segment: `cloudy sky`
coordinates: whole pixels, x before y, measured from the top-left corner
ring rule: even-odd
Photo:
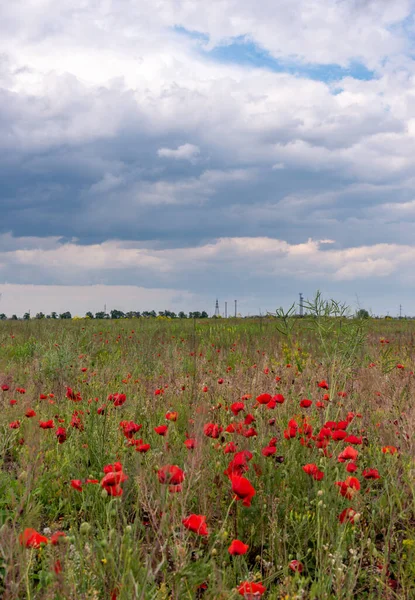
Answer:
[[[317,291],[380,314],[415,313],[415,1],[409,0],[180,0],[15,0],[0,5],[0,312],[21,314],[27,310],[86,312],[115,308],[126,310],[214,310],[215,298],[231,306],[236,297],[242,314],[263,313],[297,300],[299,291],[309,298]]]

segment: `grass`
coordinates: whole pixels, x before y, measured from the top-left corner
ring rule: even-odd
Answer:
[[[197,321],[156,319],[4,322],[0,324],[0,383],[10,388],[0,392],[0,592],[4,599],[228,599],[236,598],[293,599],[415,599],[414,434],[414,323],[409,321],[349,320],[341,313],[325,313],[315,304],[315,318]],[[224,474],[235,455],[236,449],[243,463],[233,472],[249,480],[256,492],[249,507],[231,491],[236,480]],[[180,488],[159,482],[159,470],[168,465],[177,465],[186,475]],[[205,516],[208,535],[187,529],[182,522],[192,514]],[[282,395],[285,402],[268,406],[255,401],[261,393]],[[231,555],[227,549],[236,538],[249,547],[244,555]],[[358,459],[340,462],[337,457],[348,446],[358,451]],[[122,420],[143,426],[128,439],[120,425]],[[115,487],[102,487],[105,465],[111,465]],[[37,544],[37,538],[20,537],[30,527],[48,540]],[[349,477],[356,477],[361,489],[339,487]],[[309,463],[324,475],[318,479],[302,470]],[[341,523],[338,517],[347,509],[353,509],[352,520]],[[347,440],[335,440],[338,424],[346,429]],[[151,446],[146,453],[135,451],[139,438]],[[206,424],[218,425],[217,437],[207,436]],[[121,482],[114,465],[118,460],[127,479]],[[77,402],[67,397],[68,386],[83,399]],[[244,409],[235,416],[230,406],[243,401]],[[168,424],[167,436],[158,435],[153,428]],[[66,441],[58,442],[57,427],[65,428]],[[49,541],[56,531],[64,532],[56,545]],[[368,469],[376,469],[380,478],[366,478]],[[53,428],[43,430],[38,423],[52,420]],[[305,397],[313,402],[309,409],[299,406]],[[187,449],[186,439],[196,440],[194,449]],[[177,420],[165,419],[168,412],[177,412]],[[112,394],[126,394],[118,405]],[[233,422],[236,433],[225,431]],[[325,379],[328,390],[317,385]],[[37,415],[25,416],[31,408]],[[255,419],[245,424],[247,414]]]

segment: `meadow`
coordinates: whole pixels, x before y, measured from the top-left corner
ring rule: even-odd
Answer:
[[[415,322],[403,320],[348,319],[323,310],[307,318],[215,319],[30,320],[0,322],[0,596],[5,599],[213,600],[374,599],[415,599],[414,431],[415,427]]]

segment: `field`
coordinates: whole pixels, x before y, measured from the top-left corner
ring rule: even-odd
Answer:
[[[214,599],[415,599],[414,437],[415,423],[415,323],[403,320],[354,320],[320,314],[314,318],[291,318],[175,320],[154,319],[2,322],[0,332],[1,465],[0,478],[0,594],[3,599],[147,599],[155,600]]]

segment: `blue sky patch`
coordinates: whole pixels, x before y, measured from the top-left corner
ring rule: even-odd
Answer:
[[[182,27],[174,27],[175,31],[200,42],[199,52],[205,58],[221,63],[243,65],[256,68],[261,68],[280,73],[288,73],[300,77],[321,81],[328,83],[339,80],[345,77],[350,77],[360,80],[370,80],[375,78],[376,74],[359,61],[352,61],[348,67],[343,67],[337,64],[322,64],[304,63],[295,58],[282,60],[274,58],[270,53],[256,44],[245,36],[241,36],[232,39],[229,44],[217,46],[210,50],[204,49],[210,39],[208,35],[195,31],[190,31]]]

